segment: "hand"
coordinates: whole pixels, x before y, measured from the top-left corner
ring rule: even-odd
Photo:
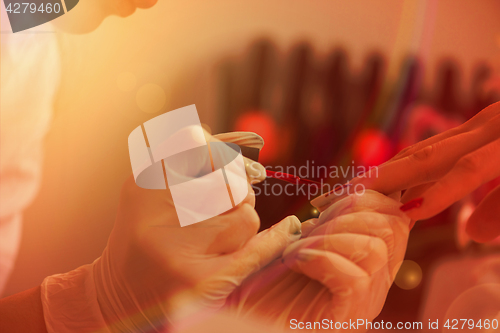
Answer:
[[[352,195],[337,202],[324,211],[319,218],[307,221],[302,224],[303,238],[286,248],[283,261],[276,261],[244,282],[228,299],[228,307],[240,317],[254,316],[265,317],[282,328],[291,327],[293,318],[301,322],[328,320],[339,322],[361,319],[373,320],[381,311],[388,291],[403,260],[409,233],[409,219],[399,209],[399,202],[374,191],[367,191],[362,195]]]
[[[259,228],[259,218],[254,209],[255,199],[252,189],[246,181],[249,193],[243,202],[228,212],[196,224],[180,227],[173,201],[169,190],[150,190],[139,188],[131,177],[123,187],[115,226],[102,256],[94,265],[94,275],[98,300],[105,319],[112,331],[126,332],[145,327],[158,328],[165,326],[167,320],[178,321],[187,317],[192,320],[192,314],[220,308],[230,293],[242,283],[245,278],[279,257],[287,246],[300,238],[300,222],[293,216],[284,219],[271,230],[256,235]],[[190,172],[194,172],[193,163],[189,163]],[[210,141],[217,140],[207,135]],[[212,147],[212,155],[223,151],[214,152]]]
[[[401,207],[412,220],[417,220],[432,217],[484,184],[500,176],[500,101],[487,107],[464,124],[425,140],[405,149],[389,161],[362,176],[352,180],[353,185],[361,183],[367,188],[386,193],[407,189],[401,201],[409,204]],[[500,223],[498,219],[500,212],[500,187],[496,187],[482,200],[468,220],[466,230],[473,239],[480,242],[490,241],[500,235]]]

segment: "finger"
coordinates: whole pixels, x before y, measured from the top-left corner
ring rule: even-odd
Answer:
[[[388,259],[388,254],[387,247],[384,241],[379,238],[361,234],[341,233],[343,234],[324,235],[305,238],[288,246],[283,255],[285,261],[294,260],[303,249],[311,249],[327,251],[336,253],[350,260],[371,276],[380,269],[387,269]],[[345,274],[354,274],[350,271],[346,271]]]
[[[350,318],[354,320],[361,318],[366,318],[370,321],[374,319],[381,311],[392,282],[387,270],[380,270],[372,276],[368,276],[366,271],[364,275],[361,268],[345,258],[335,253],[311,249],[300,250],[296,266],[299,272],[319,282],[329,289],[332,297],[330,313],[337,319],[344,320]]]
[[[211,137],[207,134],[207,138],[210,142],[210,147],[213,169],[222,169],[224,174],[225,179],[230,188],[232,198],[236,205],[251,193],[254,200],[254,192],[246,189],[250,189],[247,184],[253,184],[265,179],[266,175],[265,168],[259,163],[237,154],[238,148],[234,142],[230,140],[242,143],[237,140],[244,140],[246,136],[251,138],[246,140],[252,140],[256,137],[263,141],[258,135],[251,133],[238,132],[236,133],[227,133],[227,135],[218,137],[228,141],[224,143],[220,142],[217,137]],[[242,166],[246,170],[242,174]]]
[[[426,191],[435,184],[435,182],[432,182],[424,184],[408,189],[403,196],[400,201],[403,202],[407,202],[413,200],[413,199],[422,197],[423,193]],[[414,226],[417,221],[418,220],[411,220],[410,225],[410,231]]]
[[[424,193],[422,197],[413,200],[401,207],[410,218],[415,220],[428,218],[434,216],[465,196],[484,183],[497,177],[500,173],[499,164],[500,166],[500,138],[465,156],[458,161],[451,171],[438,181]]]
[[[347,233],[371,236],[379,238],[385,242],[387,248],[390,272],[392,272],[397,265],[403,261],[409,235],[409,219],[406,217],[403,218],[395,216],[370,212],[357,212],[340,216],[316,228],[308,237],[324,235]]]
[[[331,307],[330,312],[336,314],[336,319],[342,319],[350,317],[354,317],[354,313],[361,307],[365,308],[362,304],[369,304],[371,282],[368,273],[351,261],[341,255],[331,252],[312,249],[302,249],[294,260],[288,260],[284,263],[295,271],[305,275],[323,285],[329,290],[332,295]]]
[[[212,167],[218,168],[217,163],[220,166],[230,163],[237,155],[235,145],[239,146],[240,151],[243,155],[243,149],[247,148],[252,149],[260,150],[264,143],[262,137],[255,133],[251,132],[233,132],[218,134],[213,136],[204,130],[203,130],[206,141],[210,144],[210,150]],[[265,179],[265,168],[259,163],[243,156],[245,164],[245,168],[248,174],[260,179]],[[226,145],[217,143],[226,143]]]
[[[317,197],[311,200],[310,204],[317,209],[320,213],[328,209],[332,205],[342,200],[352,194],[357,193],[356,190],[358,190],[353,188],[350,183],[340,186],[337,186],[332,190]],[[361,188],[364,189],[364,187]]]
[[[404,158],[414,154],[425,147],[433,145],[439,142],[449,138],[466,132],[462,123],[462,125],[456,127],[435,135],[429,138],[423,140],[403,149],[392,158],[386,162],[379,166],[379,167]]]
[[[306,221],[302,222],[301,228],[302,232],[302,236],[303,238],[309,236],[310,233],[317,227],[319,223],[319,219],[317,218],[313,218]]]
[[[249,275],[259,270],[281,256],[286,247],[301,237],[301,224],[297,217],[293,216],[289,216],[276,224],[271,228],[263,231],[254,237],[242,248],[238,251],[226,257],[230,262],[225,273],[229,276],[237,276],[240,282]]]
[[[352,277],[366,278],[370,275],[354,262],[337,253],[329,251],[316,249],[303,248],[292,256],[287,256],[283,263],[297,272],[305,275],[320,282],[331,290],[335,290],[338,286],[345,285],[351,285],[351,280],[356,280]]]
[[[435,184],[435,182],[430,182],[420,185],[416,186],[407,190],[401,199],[401,202],[407,202],[413,199],[421,197],[425,192]]]
[[[220,141],[228,143],[233,143],[239,146],[243,154],[245,149],[252,149],[258,152],[256,155],[258,158],[258,153],[262,148],[264,144],[263,138],[257,134],[252,132],[228,132],[211,136],[207,133],[208,140],[213,141]],[[249,158],[244,157],[245,168],[251,184],[258,183],[266,179],[266,171],[263,165]],[[250,153],[254,155],[254,152]]]
[[[246,278],[259,270],[281,256],[285,248],[293,242],[299,239],[301,235],[300,228],[301,228],[300,221],[294,216],[289,216],[273,226],[273,228],[268,229],[251,238],[243,247],[235,252],[213,258],[213,262],[203,274],[205,278],[198,287],[199,290],[209,290],[204,295],[205,298],[211,298],[217,305],[228,296],[236,287],[241,285]],[[205,257],[201,257],[200,260],[205,260]]]
[[[267,176],[265,167],[261,164],[248,158],[244,157],[246,171],[250,184],[255,184],[260,182],[266,179]]]
[[[397,201],[373,190],[366,190],[358,194],[354,194],[346,197],[336,202],[330,206],[323,212],[321,214],[319,218],[320,219],[319,224],[322,224],[335,218],[335,217],[360,211],[374,211],[383,214],[399,216],[406,218],[404,214],[399,209],[400,203]]]
[[[409,156],[426,147],[434,144],[438,142],[459,134],[467,132],[475,129],[481,126],[487,121],[495,116],[500,114],[500,103],[496,103],[489,106],[473,117],[463,124],[442,133],[440,133],[404,149],[391,159],[387,163]]]
[[[476,242],[486,242],[491,241],[500,235],[500,186],[493,190],[481,201],[467,221],[466,230],[468,235]]]
[[[255,236],[260,226],[260,219],[254,208],[249,203],[244,203],[239,206],[225,213],[204,221],[204,228],[206,228],[208,234],[215,234],[214,240],[207,250],[206,254],[225,254],[232,253],[242,248],[251,238]],[[192,227],[188,225],[186,228]]]
[[[354,185],[363,184],[366,188],[373,189],[386,194],[409,188],[439,179],[447,173],[455,164],[459,159],[466,155],[499,138],[498,128],[500,128],[500,115],[489,121],[479,130],[471,131],[454,136],[421,149],[415,153],[406,157],[384,165],[380,167],[373,168],[366,174],[356,178],[350,182]]]
[[[253,132],[230,132],[224,133],[214,135],[213,138],[225,142],[229,142],[237,144],[239,146],[243,146],[253,148],[260,150],[264,146],[264,142],[263,138],[259,135]]]
[[[235,207],[222,214],[227,214],[225,213],[230,212],[233,210],[237,208],[243,204],[248,204],[252,207],[255,208],[255,201],[256,203],[255,197],[255,193],[253,188],[250,183],[246,183],[247,188],[248,192],[245,198],[239,203],[235,205]]]
[[[388,193],[388,197],[396,201],[400,201],[401,199],[402,194],[401,191],[396,191],[396,192],[389,194]]]
[[[393,193],[389,196],[387,196],[374,190],[366,189],[363,184],[357,184],[359,185],[346,187],[345,193],[339,197],[332,195],[325,194],[312,200],[311,204],[319,210],[322,214],[321,216],[326,215],[322,212],[337,210],[339,206],[344,207],[349,207],[356,205],[362,209],[372,209],[374,210],[385,209],[387,214],[396,215],[401,215],[397,208],[400,200],[396,199],[400,195],[399,191]]]
[[[248,193],[246,197],[242,202],[241,204],[246,203],[250,204],[251,206],[255,208],[255,201],[256,201],[255,197],[255,193],[250,183],[247,183],[248,191]]]
[[[204,130],[200,132],[199,127],[193,126],[187,126],[178,131],[168,138],[165,145],[170,145],[176,147],[181,152],[168,157],[163,160],[169,186],[188,181],[210,173],[233,161],[237,154],[231,147],[214,137]]]

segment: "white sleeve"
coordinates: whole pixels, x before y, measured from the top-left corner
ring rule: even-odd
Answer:
[[[8,22],[2,1],[1,67],[0,126],[0,177],[1,181],[0,192],[0,295],[14,262],[19,244],[22,212],[32,201],[38,191],[41,175],[42,151],[43,140],[48,130],[51,119],[55,93],[58,87],[60,78],[60,60],[56,36],[50,25],[43,25],[36,29],[31,29],[24,33],[15,34],[4,31]]]

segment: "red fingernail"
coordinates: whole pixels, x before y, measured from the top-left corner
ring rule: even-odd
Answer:
[[[404,204],[400,207],[400,210],[404,212],[415,208],[419,208],[422,204],[423,202],[423,198],[417,198],[412,200],[411,200]]]

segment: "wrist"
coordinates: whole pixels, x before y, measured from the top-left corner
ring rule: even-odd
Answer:
[[[72,271],[62,274],[58,274],[50,276],[44,279],[41,286],[41,298],[43,310],[43,315],[48,333],[90,332],[108,333],[107,327],[98,304],[93,275],[93,264],[88,264],[80,267]]]
[[[93,265],[93,274],[97,300],[103,317],[107,325],[110,332],[153,332],[160,331],[168,326],[167,311],[167,303],[153,296],[155,291],[148,293],[148,285],[141,285],[142,294],[138,293],[116,268],[111,259],[111,253],[107,247],[102,256],[95,261]]]

